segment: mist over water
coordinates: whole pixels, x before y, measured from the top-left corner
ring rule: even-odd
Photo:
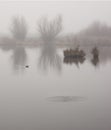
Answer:
[[[111,130],[111,93],[111,50],[111,20],[110,16],[111,8],[111,2],[0,2],[0,60],[0,126],[0,130]]]

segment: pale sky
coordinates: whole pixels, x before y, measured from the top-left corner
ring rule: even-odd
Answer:
[[[9,32],[9,29],[11,24],[11,20],[12,16],[23,16],[26,18],[30,33],[35,33],[36,31],[36,24],[40,17],[45,16],[47,16],[51,18],[55,17],[57,14],[61,14],[63,16],[63,20],[64,32],[73,32],[75,33],[85,28],[93,22],[96,21],[98,21],[106,23],[111,26],[111,1],[95,1],[91,2],[86,1],[82,2],[83,1],[75,2],[52,2],[34,2],[29,1],[19,2],[9,1],[11,2],[0,2],[0,33],[4,34]]]

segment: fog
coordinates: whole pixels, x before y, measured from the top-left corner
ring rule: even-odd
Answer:
[[[0,84],[0,130],[111,130],[111,79],[111,19],[110,15],[111,9],[111,2],[0,2],[0,75],[1,79]]]
[[[23,1],[25,2],[0,2],[0,19],[1,17],[0,24],[0,33],[2,34],[6,33],[5,34],[11,33],[9,31],[9,27],[11,23],[11,20],[13,16],[24,16],[26,19],[29,29],[29,34],[35,34],[36,32],[36,24],[39,19],[43,16],[47,16],[51,19],[60,14],[63,16],[63,24],[64,28],[63,31],[66,32],[73,32],[75,33],[80,31],[80,30],[85,28],[90,24],[95,21],[99,21],[111,25],[111,19],[110,15],[111,9],[111,2],[104,2],[106,1],[100,2],[95,2],[97,1],[91,2],[92,1],[88,2],[27,2]]]

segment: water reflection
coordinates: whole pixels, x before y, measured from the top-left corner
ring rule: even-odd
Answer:
[[[40,70],[46,71],[50,69],[51,68],[57,71],[57,72],[61,72],[62,68],[62,64],[68,64],[69,65],[75,64],[78,68],[81,64],[82,66],[85,62],[86,61],[90,61],[91,65],[95,66],[93,67],[98,67],[98,65],[105,65],[109,62],[111,62],[111,47],[98,47],[98,55],[93,54],[92,51],[95,48],[91,47],[85,47],[83,48],[86,54],[86,56],[84,57],[75,57],[77,58],[71,57],[64,57],[60,56],[57,50],[56,46],[55,41],[48,41],[50,42],[45,42],[41,45],[40,50],[38,62],[38,66]],[[27,56],[26,47],[23,45],[3,45],[0,47],[6,54],[6,52],[11,51],[12,53],[11,59],[12,63],[13,66],[12,66],[15,71],[17,71],[22,70],[22,71],[26,69],[25,67],[27,64]],[[58,51],[63,51],[62,49]],[[63,63],[62,62],[62,57],[63,59]]]
[[[62,26],[62,21],[61,16],[57,16],[54,20],[50,21],[47,20],[47,18],[43,18],[40,22],[39,24],[38,22],[38,28],[40,35],[41,40],[42,42],[40,55],[39,60],[39,67],[44,70],[48,70],[48,68],[52,68],[58,71],[59,72],[60,72],[62,68],[61,64],[62,66],[62,62],[61,58],[57,52],[56,43],[58,34],[61,32]]]
[[[83,64],[84,64],[86,60],[90,61],[93,66],[96,67],[101,64],[104,65],[108,62],[111,61],[111,49],[110,45],[111,41],[110,39],[111,29],[106,23],[105,25],[100,23],[94,23],[84,30],[80,31],[80,33],[76,34],[68,34],[60,36],[59,34],[61,33],[63,27],[62,22],[62,17],[58,15],[57,17],[56,17],[52,20],[48,20],[48,18],[47,17],[40,19],[40,20],[37,24],[37,30],[39,33],[39,38],[35,38],[31,37],[31,38],[27,37],[28,30],[26,22],[24,17],[13,17],[13,18],[10,30],[12,37],[0,37],[0,48],[4,51],[9,51],[11,50],[13,54],[11,58],[13,63],[13,69],[16,70],[25,70],[25,67],[27,59],[26,50],[24,50],[28,47],[32,47],[33,48],[38,47],[39,44],[40,46],[40,51],[38,65],[40,70],[46,71],[50,69],[51,68],[59,72],[61,72],[62,68],[62,61],[66,64],[70,64],[70,65],[74,64],[78,67]],[[60,56],[57,49],[57,45],[62,45],[63,43],[63,47],[68,48],[75,49],[75,47],[79,46],[79,56],[67,56],[67,52],[65,57]],[[85,55],[81,57],[80,54],[82,53],[86,54]],[[71,54],[75,52],[71,50]],[[63,52],[63,49],[59,50]],[[78,54],[77,49],[76,49],[76,54],[77,52]],[[94,47],[96,46],[97,48]]]
[[[12,56],[11,57],[13,65],[13,69],[16,71],[22,70],[23,72],[25,69],[25,67],[27,59],[27,55],[24,47],[22,46],[16,46],[12,51]]]
[[[98,66],[99,62],[99,58],[98,57],[96,58],[92,57],[94,58],[91,60],[92,65],[97,66]]]
[[[52,68],[58,71],[59,73],[61,71],[62,67],[62,62],[61,58],[57,52],[56,47],[55,45],[51,45],[49,44],[54,44],[49,42],[47,43],[43,43],[47,45],[43,45],[42,44],[41,49],[39,60],[39,67],[44,70],[46,70],[51,67]]]
[[[84,97],[76,96],[53,96],[55,97],[50,97],[46,98],[49,100],[47,101],[56,102],[73,102],[84,101],[86,99]]]
[[[7,51],[11,50],[12,52],[12,57],[11,55],[13,70],[17,71],[22,70],[22,72],[25,68],[27,57],[25,49],[25,45],[24,45],[26,38],[27,32],[28,28],[27,30],[27,25],[24,17],[13,17],[12,22],[10,29],[10,31],[12,35],[12,37],[3,37],[2,39],[2,43],[1,48],[6,51]]]
[[[78,47],[74,49],[71,49],[67,50],[69,49],[64,50],[64,63],[69,64],[73,64],[73,63],[77,66],[79,67],[79,64],[83,64],[85,60],[85,55],[86,55],[84,51],[79,49],[79,47]]]
[[[96,46],[94,49],[93,47],[91,54],[92,52],[93,58],[92,57],[91,61],[94,66],[98,66],[99,60],[99,51]]]
[[[93,67],[98,67],[98,65],[105,65],[109,62],[111,62],[111,47],[98,47],[98,55],[93,54],[92,51],[95,48],[93,47],[84,47],[83,50],[84,50],[86,54],[85,58],[83,57],[75,57],[77,58],[71,57],[64,57],[60,56],[58,52],[60,51],[64,51],[62,49],[58,51],[54,42],[57,42],[55,41],[48,41],[50,42],[45,43],[47,42],[42,43],[41,48],[40,46],[40,51],[39,55],[38,64],[39,69],[46,71],[50,69],[51,68],[57,71],[57,72],[61,72],[62,68],[62,64],[68,64],[69,65],[75,64],[78,68],[81,64],[82,66],[85,62],[86,61],[90,61],[91,65],[95,66]],[[22,71],[26,69],[25,67],[27,64],[27,54],[25,45],[2,45],[0,47],[5,53],[9,51],[13,52],[12,53],[11,59],[13,67],[13,68],[15,71],[22,70]],[[62,62],[62,57],[63,59],[63,63]]]
[[[79,65],[84,63],[85,59],[84,57],[82,58],[83,57],[79,58],[68,57],[64,57],[64,63],[67,64],[75,64],[78,68],[79,66]]]
[[[64,57],[63,63],[64,62],[66,64],[72,65],[73,64],[77,65],[78,68],[80,64],[81,65],[85,63],[85,60],[90,61],[91,64],[95,67],[97,67],[99,65],[103,65],[103,66],[109,62],[111,62],[111,47],[109,46],[99,46],[98,45],[97,50],[94,48],[96,47],[90,46],[80,46],[84,51],[86,54],[87,55],[83,58],[77,57],[79,58],[75,57],[77,58],[73,57]],[[95,49],[95,52],[92,51],[94,51]]]

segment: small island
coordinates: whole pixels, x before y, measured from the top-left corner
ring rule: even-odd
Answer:
[[[81,50],[77,47],[75,50],[71,49],[64,50],[64,57],[65,57],[69,58],[67,57],[72,58],[72,57],[75,58],[81,58],[85,57],[86,54],[85,53],[83,50]]]

